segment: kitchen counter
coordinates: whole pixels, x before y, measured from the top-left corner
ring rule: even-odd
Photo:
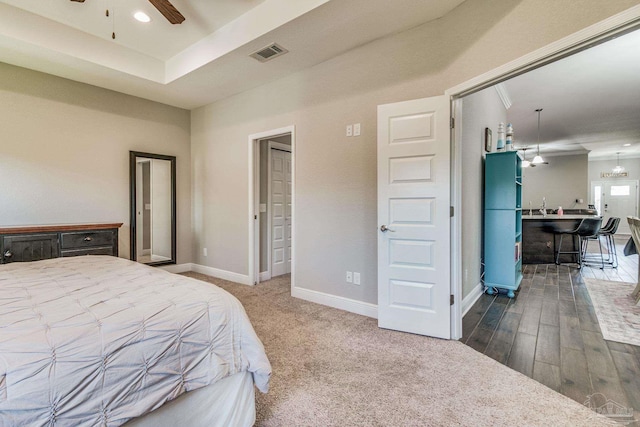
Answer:
[[[524,264],[546,264],[555,262],[553,242],[554,236],[553,232],[554,228],[558,228],[570,230],[576,228],[582,219],[597,217],[597,215],[583,215],[569,214],[563,215],[549,214],[545,216],[541,215],[523,215],[522,232],[522,255]],[[563,238],[563,251],[576,250],[571,238]],[[570,254],[563,254],[560,258],[560,263],[570,263],[574,262],[574,256]]]

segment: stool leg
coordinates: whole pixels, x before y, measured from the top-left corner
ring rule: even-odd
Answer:
[[[599,237],[598,236],[598,241],[600,253],[601,263],[601,269],[604,269],[604,261],[603,257],[602,248],[601,242]]]
[[[560,265],[559,259],[560,253],[562,246],[563,234],[560,235],[560,240],[559,245],[557,251],[555,251],[556,258],[555,261],[556,265]],[[555,248],[555,234],[554,236],[554,250]]]

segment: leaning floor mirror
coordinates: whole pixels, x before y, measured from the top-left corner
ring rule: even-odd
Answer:
[[[130,259],[149,265],[163,265],[176,263],[176,157],[157,154],[130,151],[130,205],[131,212]]]

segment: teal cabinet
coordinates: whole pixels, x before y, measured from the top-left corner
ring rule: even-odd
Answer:
[[[507,290],[509,297],[514,297],[522,279],[522,171],[521,160],[516,151],[487,153],[485,163],[484,234],[484,283],[488,294],[493,294],[497,288]]]

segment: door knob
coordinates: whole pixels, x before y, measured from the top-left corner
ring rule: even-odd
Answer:
[[[380,228],[381,233],[382,232],[385,232],[389,231],[391,232],[395,232],[395,230],[389,229],[386,225],[382,225]]]

